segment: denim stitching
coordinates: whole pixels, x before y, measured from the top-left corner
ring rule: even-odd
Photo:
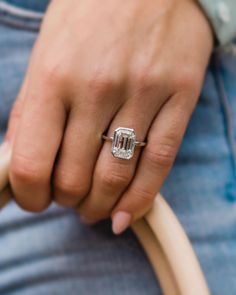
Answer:
[[[42,13],[29,10],[24,9],[17,7],[14,6],[4,2],[0,1],[0,10],[9,14],[19,17],[34,19],[41,20],[43,16],[43,14]]]
[[[221,74],[220,67],[221,63],[220,58],[220,54],[215,54],[213,55],[214,61],[214,76],[216,84],[216,87],[218,91],[221,104],[223,111],[224,118],[226,127],[226,132],[227,142],[228,142],[231,154],[231,160],[233,172],[233,179],[229,181],[229,182],[226,186],[226,191],[227,199],[230,201],[236,201],[236,192],[235,188],[236,172],[236,143],[234,137],[233,115],[232,114],[230,105],[228,97],[226,91],[223,79]]]
[[[28,10],[30,11],[19,8],[13,6],[2,2],[0,0],[0,23],[4,24],[5,25],[12,26],[18,29],[29,30],[34,31],[38,31],[44,14]]]

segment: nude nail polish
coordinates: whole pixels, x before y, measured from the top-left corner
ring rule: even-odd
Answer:
[[[130,225],[131,219],[131,215],[129,213],[122,211],[116,212],[112,219],[112,229],[113,233],[117,235],[120,234],[126,230]]]

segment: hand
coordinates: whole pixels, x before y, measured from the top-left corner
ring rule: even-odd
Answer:
[[[111,216],[113,220],[113,232],[120,233],[150,208],[174,161],[189,119],[198,99],[213,43],[211,28],[196,1],[190,0],[126,0],[105,0],[101,3],[95,0],[53,0],[47,12],[38,39],[35,45],[24,82],[12,112],[6,137],[13,144],[13,152],[10,170],[10,181],[17,203],[23,208],[30,211],[41,211],[49,205],[52,199],[64,206],[78,207],[83,221],[91,224]],[[133,158],[128,161],[112,157],[111,143],[100,139],[103,132],[111,136],[118,126],[134,128],[139,141],[147,140],[147,145],[142,148],[136,148]]]

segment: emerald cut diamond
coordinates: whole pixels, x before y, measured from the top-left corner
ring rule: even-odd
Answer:
[[[114,157],[120,158],[123,159],[131,159],[134,153],[134,150],[136,139],[135,131],[133,129],[120,127],[115,130],[112,142],[112,146],[111,151]]]

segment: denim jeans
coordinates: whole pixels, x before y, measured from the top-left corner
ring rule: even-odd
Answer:
[[[104,221],[93,227],[83,226],[73,210],[65,209],[54,204],[43,213],[37,214],[24,212],[13,201],[0,213],[0,294],[33,295],[48,294],[147,295],[161,294],[160,288],[145,254],[133,233],[129,230],[120,236],[113,236],[110,227],[110,221]],[[189,236],[200,261],[213,295],[236,295],[236,132],[236,48],[233,43],[230,47],[212,54],[201,95],[189,125],[173,168],[162,189],[164,195],[182,223]],[[42,14],[46,7],[47,1],[7,0],[0,3],[0,141],[4,134],[10,110],[20,87],[41,20]],[[17,9],[14,5],[22,6]]]

